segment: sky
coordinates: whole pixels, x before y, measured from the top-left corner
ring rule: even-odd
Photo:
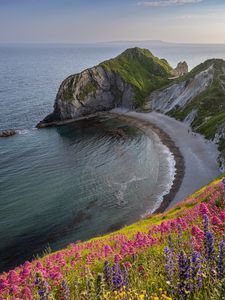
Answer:
[[[225,0],[109,0],[0,0],[0,42],[37,43],[87,43],[113,41],[142,40],[161,40],[169,42],[186,43],[225,43]]]

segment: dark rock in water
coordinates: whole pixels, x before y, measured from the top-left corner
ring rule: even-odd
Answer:
[[[16,134],[16,131],[12,129],[8,129],[6,130],[0,131],[0,137],[8,137],[12,136]]]

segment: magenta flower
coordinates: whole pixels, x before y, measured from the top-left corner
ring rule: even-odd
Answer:
[[[214,225],[222,225],[223,224],[221,220],[216,216],[213,216],[211,219],[211,223]]]
[[[23,288],[22,293],[21,291],[22,299],[24,300],[28,300],[32,299],[32,295],[30,289],[28,287],[24,287],[26,288]]]

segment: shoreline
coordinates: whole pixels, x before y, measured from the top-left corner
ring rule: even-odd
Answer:
[[[192,131],[192,128],[188,125],[175,119],[163,114],[155,112],[143,113],[132,111],[123,111],[116,108],[113,112],[123,116],[127,116],[135,118],[139,122],[146,122],[156,128],[162,131],[169,137],[169,141],[172,141],[171,151],[175,145],[174,150],[178,149],[177,155],[181,154],[185,168],[183,168],[183,174],[178,174],[177,177],[182,176],[182,181],[180,181],[180,188],[175,192],[172,187],[171,195],[173,195],[169,204],[169,208],[176,204],[203,187],[222,174],[218,161],[219,153],[218,146],[213,142],[205,139],[204,136]],[[165,137],[165,143],[166,141],[166,135]],[[169,142],[168,146],[170,146]]]
[[[160,128],[154,124],[150,122],[139,119],[133,116],[129,116],[122,114],[114,112],[106,113],[107,117],[109,115],[125,123],[136,127],[144,132],[148,136],[152,139],[152,135],[147,131],[151,130],[158,138],[161,144],[168,148],[172,155],[175,162],[174,171],[174,179],[168,193],[162,196],[163,199],[157,208],[153,210],[152,214],[163,213],[167,209],[177,193],[182,183],[185,171],[185,162],[181,152],[169,135]],[[160,180],[161,173],[159,174],[159,182]]]

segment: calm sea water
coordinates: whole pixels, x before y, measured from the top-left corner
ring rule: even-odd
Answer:
[[[159,163],[158,154],[155,150],[154,143],[140,131],[110,118],[95,119],[57,128],[51,128],[40,130],[35,129],[35,124],[51,111],[58,86],[65,77],[119,54],[123,50],[134,45],[128,44],[110,44],[106,45],[0,45],[0,129],[15,128],[20,133],[13,137],[0,140],[0,270],[6,270],[42,252],[48,246],[55,250],[79,239],[83,240],[116,229],[137,219],[147,210],[154,208],[153,193],[157,180]],[[208,46],[156,45],[137,45],[147,47],[155,54],[167,59],[174,67],[178,61],[185,59],[191,67],[210,57],[225,57],[225,46]],[[118,129],[123,132],[122,137],[116,133]]]

